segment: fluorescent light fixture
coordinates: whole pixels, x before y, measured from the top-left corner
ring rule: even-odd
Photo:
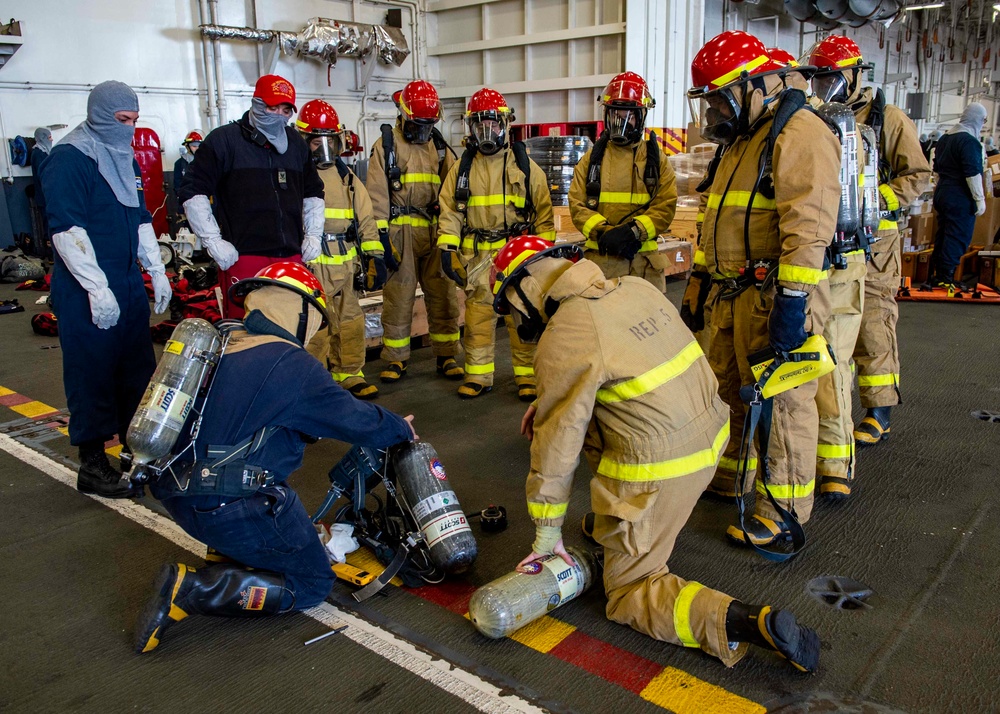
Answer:
[[[937,9],[941,8],[945,6],[944,1],[939,3],[935,3],[919,5],[915,5],[904,8],[904,12],[923,10],[933,9]]]

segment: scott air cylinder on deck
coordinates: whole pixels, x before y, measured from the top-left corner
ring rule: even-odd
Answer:
[[[164,348],[162,356],[128,429],[127,442],[133,453],[133,463],[143,466],[168,455],[179,437],[199,391],[211,369],[218,361],[222,339],[217,329],[208,321],[198,318],[187,318],[178,324]]]
[[[392,448],[391,459],[398,487],[404,501],[414,517],[427,545],[431,560],[437,568],[449,574],[462,573],[473,563],[477,555],[477,543],[454,491],[450,488],[445,470],[434,448],[425,441],[413,441]]]
[[[549,555],[526,565],[522,570],[509,573],[475,591],[469,603],[469,617],[476,629],[487,637],[495,639],[504,637],[584,593],[592,585],[596,572],[596,562],[591,551],[571,547],[566,550],[575,562],[570,566],[558,555]]]

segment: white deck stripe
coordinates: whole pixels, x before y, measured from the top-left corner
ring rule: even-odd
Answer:
[[[365,648],[425,680],[483,712],[498,714],[533,712],[541,714],[544,710],[513,694],[502,694],[500,689],[475,675],[439,658],[433,658],[405,640],[326,602],[302,613],[334,629],[347,624],[348,628],[342,634]],[[93,500],[201,557],[205,552],[205,546],[191,537],[172,521],[128,499],[105,499],[91,495]],[[0,434],[0,449],[58,481],[75,489],[77,475],[71,469],[5,435]]]

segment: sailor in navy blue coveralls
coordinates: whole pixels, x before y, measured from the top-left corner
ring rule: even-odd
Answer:
[[[302,348],[324,319],[319,310],[306,304],[295,288],[281,287],[271,278],[261,278],[262,285],[246,296],[245,331],[235,331],[217,370],[198,436],[192,483],[202,474],[209,445],[237,445],[269,428],[271,433],[260,449],[245,456],[246,463],[263,469],[268,475],[265,483],[248,495],[191,494],[195,486],[181,490],[173,479],[161,476],[150,489],[185,531],[235,563],[219,563],[196,569],[182,564],[165,565],[156,584],[156,592],[139,621],[136,633],[136,652],[155,649],[165,627],[191,613],[231,616],[264,615],[309,608],[325,600],[335,579],[325,550],[307,512],[287,480],[301,465],[307,438],[328,438],[380,449],[414,438],[408,422],[388,410],[356,399],[331,379],[322,365]],[[318,281],[301,265],[279,263],[263,269],[258,276],[290,266],[315,282],[315,294],[322,295]],[[186,438],[173,447],[176,454],[184,451]],[[299,318],[309,312],[309,330]]]
[[[44,166],[43,183],[50,230],[55,235],[76,226],[87,230],[96,258],[119,305],[120,315],[116,325],[104,330],[93,324],[88,293],[73,276],[56,250],[51,280],[51,303],[59,322],[59,337],[63,360],[64,385],[71,418],[68,430],[72,445],[79,446],[109,440],[117,433],[123,442],[129,424],[156,366],[149,326],[150,306],[137,260],[139,224],[153,221],[144,201],[139,166],[133,163],[141,204],[135,208],[123,206],[98,171],[97,163],[71,145],[56,145]]]
[[[954,283],[954,275],[971,242],[977,215],[977,201],[970,188],[970,181],[979,183],[978,190],[982,198],[981,177],[983,170],[983,146],[976,137],[965,131],[946,134],[937,142],[933,169],[939,175],[933,199],[937,215],[937,227],[934,250],[932,255],[930,280],[932,284],[947,285]]]

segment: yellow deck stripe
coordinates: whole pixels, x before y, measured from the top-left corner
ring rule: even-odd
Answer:
[[[28,418],[34,418],[39,416],[57,411],[57,409],[39,401],[33,401],[8,407],[12,410]]]
[[[678,714],[762,714],[767,711],[765,707],[735,694],[715,685],[710,684],[676,668],[666,667],[662,672],[652,679],[640,694],[641,698]]]
[[[7,396],[15,393],[14,391],[4,387],[0,386],[0,397],[5,396]]]
[[[509,638],[540,652],[547,653],[553,649],[577,629],[575,627],[547,615],[509,634]]]

